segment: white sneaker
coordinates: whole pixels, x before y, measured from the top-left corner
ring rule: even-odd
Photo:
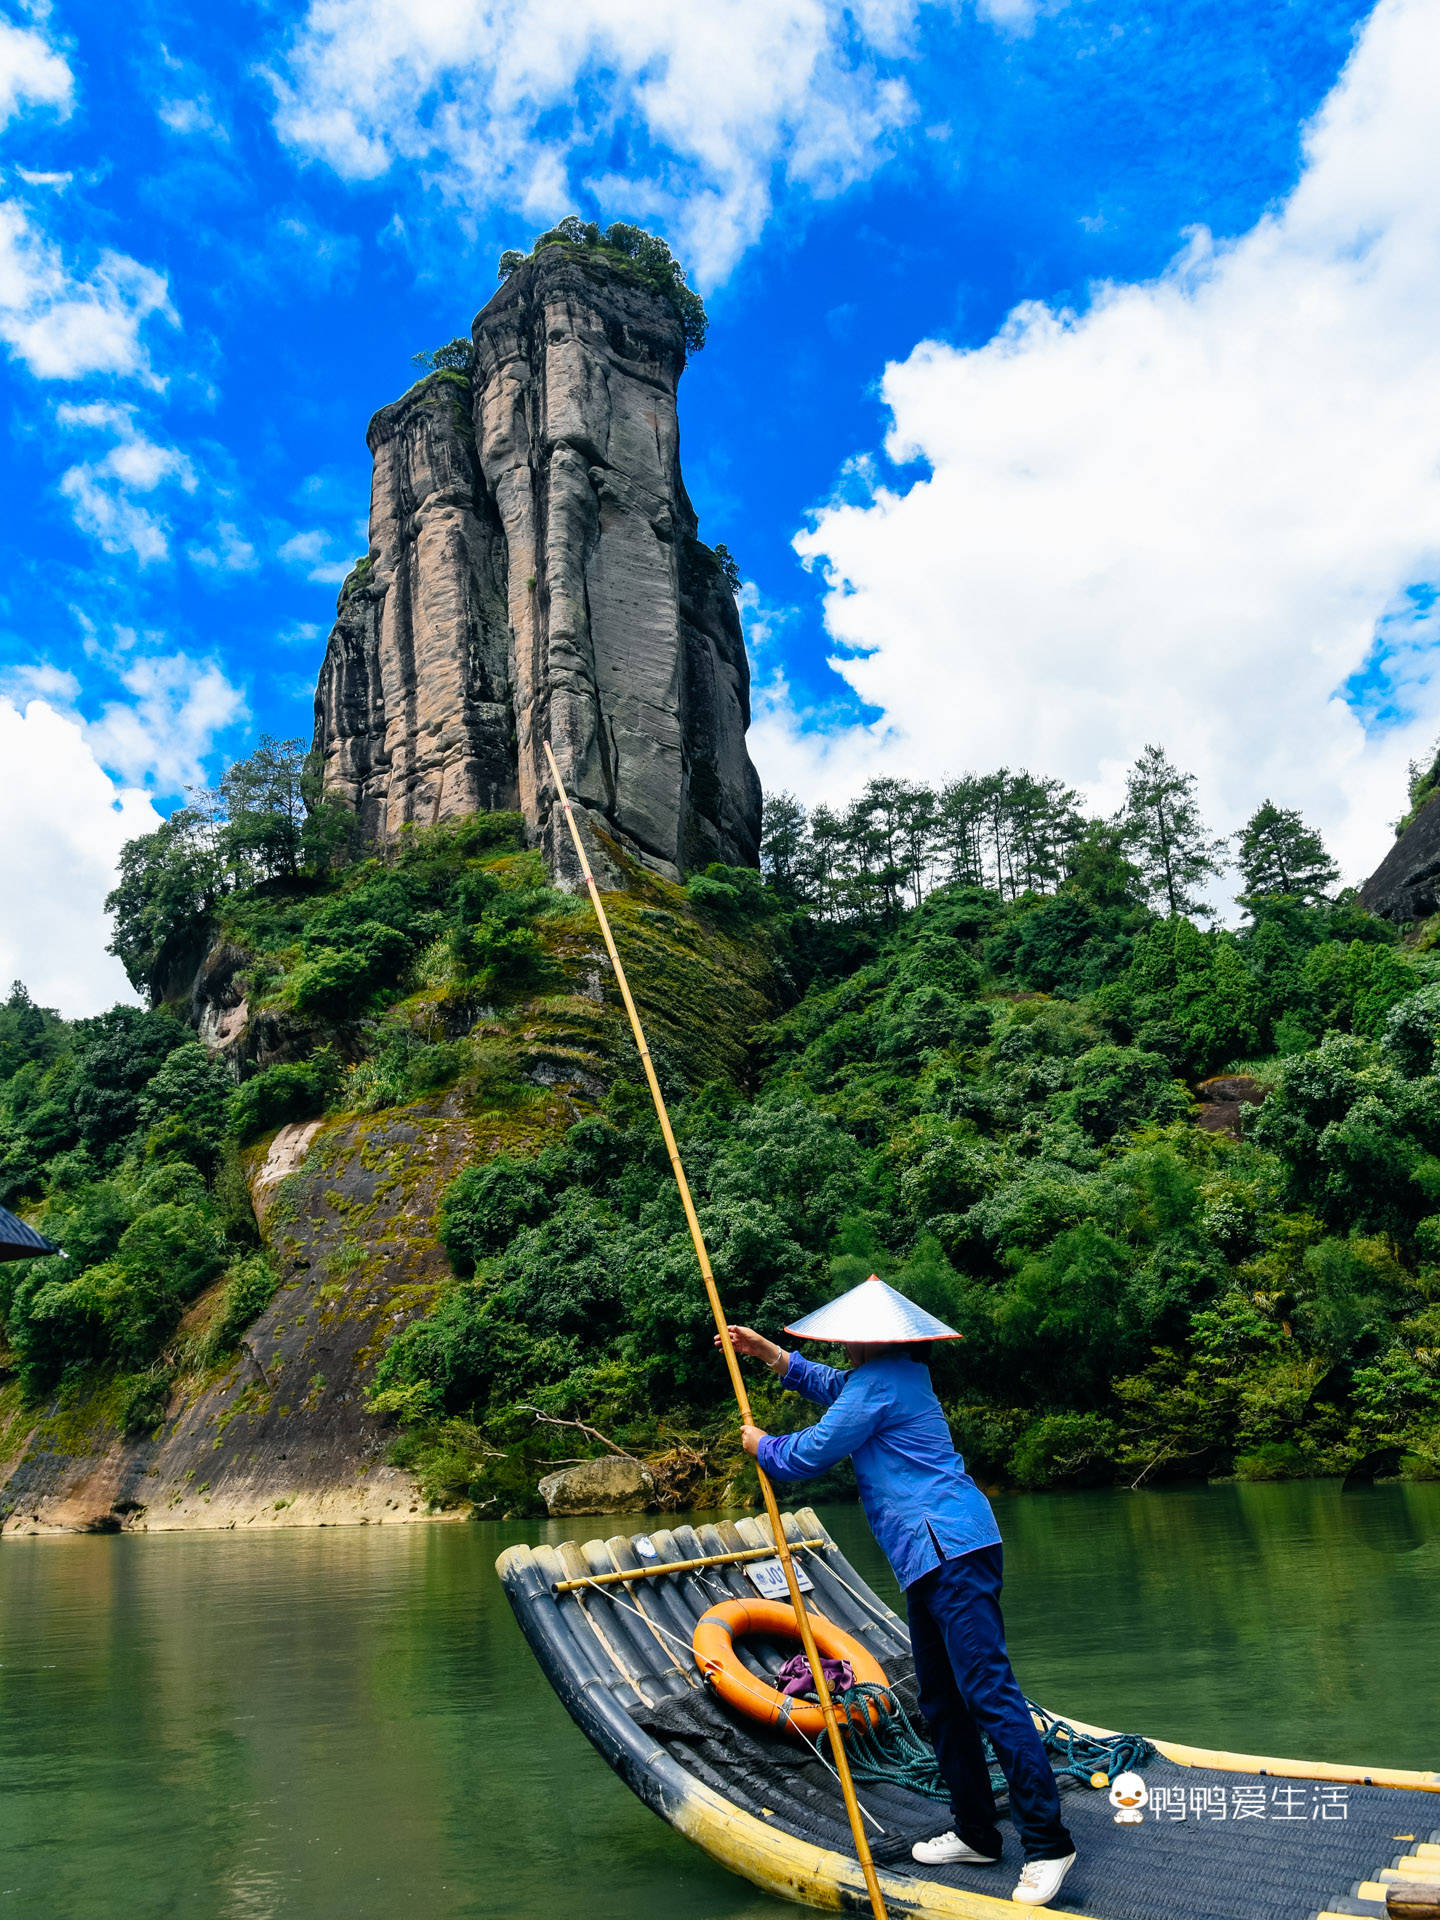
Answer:
[[[916,1842],[912,1847],[912,1858],[921,1864],[934,1865],[961,1863],[972,1864],[995,1864],[998,1856],[987,1855],[971,1848],[952,1830],[927,1841]]]
[[[1068,1872],[1075,1862],[1076,1856],[1073,1852],[1062,1858],[1028,1862],[1011,1896],[1012,1902],[1034,1906],[1047,1906],[1057,1895]]]

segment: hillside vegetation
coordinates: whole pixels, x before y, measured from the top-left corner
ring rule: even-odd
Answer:
[[[877,781],[845,816],[770,803],[765,875],[713,867],[682,892],[639,873],[612,898],[730,1315],[770,1331],[875,1269],[961,1329],[964,1343],[936,1351],[935,1378],[962,1447],[980,1473],[1026,1487],[1213,1474],[1440,1473],[1440,962],[1342,895],[1317,837],[1268,801],[1238,838],[1246,919],[1236,931],[1208,925],[1201,889],[1223,863],[1184,779],[1157,754],[1138,765],[1121,819],[1086,823],[1059,785],[1007,773],[934,792]],[[220,1284],[226,1304],[205,1334],[219,1352],[267,1297],[244,1169],[282,1121],[401,1108],[443,1089],[490,1119],[487,1150],[448,1187],[437,1226],[455,1277],[380,1357],[371,1404],[395,1422],[395,1452],[439,1499],[523,1510],[548,1462],[609,1442],[665,1461],[676,1496],[718,1493],[742,1472],[702,1291],[658,1132],[599,960],[589,905],[552,890],[510,816],[485,816],[407,836],[385,862],[261,834],[230,814],[150,837],[128,857],[117,939],[137,978],[156,984],[175,952],[220,941],[243,953],[249,1027],[269,1051],[213,1058],[168,1005],[65,1024],[15,991],[0,1015],[0,1195],[64,1244],[71,1258],[0,1270],[12,1392],[35,1398],[81,1378],[121,1378],[129,1421],[155,1420],[188,1302]],[[1196,1087],[1237,1070],[1255,1082],[1243,1139],[1197,1125]],[[793,1424],[798,1409],[761,1384],[758,1417]],[[175,878],[204,854],[214,871],[187,895]]]

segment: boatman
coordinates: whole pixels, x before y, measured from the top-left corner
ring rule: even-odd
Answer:
[[[728,1330],[736,1351],[764,1362],[784,1385],[827,1410],[815,1425],[788,1436],[772,1436],[750,1424],[742,1429],[743,1445],[773,1481],[804,1481],[852,1457],[863,1510],[905,1593],[920,1702],[952,1800],[954,1829],[912,1847],[920,1864],[995,1864],[1003,1846],[981,1735],[988,1735],[1009,1787],[1011,1815],[1026,1861],[1012,1900],[1039,1907],[1053,1900],[1075,1858],[1052,1769],[1008,1659],[1001,1613],[1002,1546],[993,1511],[957,1453],[922,1355],[927,1342],[961,1337],[875,1276],[785,1330],[796,1338],[842,1344],[852,1365],[848,1372],[816,1363],[741,1325]]]

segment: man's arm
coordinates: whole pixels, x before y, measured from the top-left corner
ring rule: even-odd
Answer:
[[[789,1352],[748,1327],[732,1324],[728,1330],[733,1347],[737,1354],[759,1359],[772,1371],[785,1387],[822,1406],[829,1406],[837,1399],[848,1376],[847,1372],[812,1362],[796,1352]],[[720,1339],[717,1333],[714,1345],[720,1347]]]
[[[843,1392],[814,1426],[788,1436],[765,1436],[759,1440],[756,1458],[761,1468],[770,1478],[784,1481],[808,1479],[826,1471],[865,1443],[878,1430],[884,1407],[867,1393],[858,1375],[841,1376],[852,1383],[849,1392]]]
[[[788,1365],[778,1373],[782,1386],[819,1405],[829,1407],[837,1401],[850,1374],[845,1371],[810,1360],[798,1352],[788,1354]]]

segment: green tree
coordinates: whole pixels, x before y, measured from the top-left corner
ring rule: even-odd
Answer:
[[[120,852],[120,879],[104,904],[113,917],[114,933],[107,950],[120,958],[133,987],[158,999],[170,965],[200,956],[194,951],[200,930],[228,885],[213,821],[205,810],[188,807],[177,810],[155,832],[127,841]]]
[[[1118,818],[1128,847],[1133,851],[1152,900],[1171,916],[1187,913],[1209,918],[1213,910],[1203,903],[1198,890],[1205,880],[1221,872],[1225,841],[1209,838],[1194,797],[1195,777],[1176,769],[1159,746],[1148,745],[1128,774],[1126,799]]]
[[[733,594],[739,594],[742,583],[742,578],[739,566],[726,544],[717,542],[713,550],[723,578]]]
[[[294,877],[300,868],[306,812],[303,784],[306,744],[299,738],[280,740],[265,733],[252,753],[230,765],[221,778],[218,795],[225,822],[218,832],[222,854],[240,884],[257,878]]]
[[[473,365],[473,344],[468,336],[458,336],[436,349],[417,353],[412,356],[412,363],[427,373],[443,371],[458,372],[470,376]]]
[[[1338,868],[1331,859],[1318,832],[1306,826],[1297,810],[1278,807],[1268,797],[1235,837],[1244,889],[1238,897],[1242,905],[1252,910],[1258,901],[1283,895],[1318,904],[1324,900],[1338,878]]]
[[[0,1080],[9,1079],[23,1064],[32,1063],[47,1067],[65,1048],[66,1028],[55,1010],[35,1005],[22,981],[13,982],[8,1000],[0,1004]]]
[[[808,825],[806,809],[791,793],[765,794],[760,854],[762,870],[770,886],[785,899],[798,900],[810,897],[807,884],[806,859]]]

